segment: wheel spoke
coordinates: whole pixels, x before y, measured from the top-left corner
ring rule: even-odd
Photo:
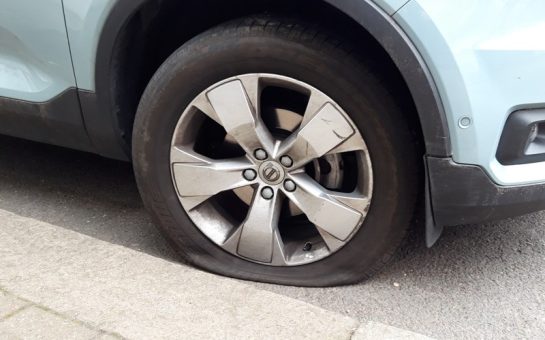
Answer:
[[[350,140],[355,133],[354,129],[337,107],[336,107],[328,101],[314,113],[309,112],[316,107],[316,103],[309,105],[307,112],[304,117],[301,127],[293,134],[283,142],[279,154],[289,154],[294,160],[294,167],[301,167],[312,160],[322,156]]]
[[[332,252],[340,248],[347,243],[344,243],[346,242],[340,240],[333,236],[323,229],[319,227],[317,227],[317,229],[320,235],[324,241],[329,251]]]
[[[196,97],[192,104],[193,106],[197,108],[219,124],[221,125],[222,123],[220,119],[217,115],[216,112],[212,106],[210,102],[204,93],[202,93],[197,97]]]
[[[308,103],[304,113],[302,122],[301,123],[301,127],[307,124],[325,105],[330,102],[330,99],[324,94],[318,91],[312,90],[310,94]]]
[[[361,151],[368,152],[367,148],[363,139],[359,134],[354,134],[343,142],[334,148],[327,152],[327,154],[336,154],[345,152],[356,151]]]
[[[244,85],[258,87],[258,82],[245,79],[244,83],[238,79],[235,79],[217,86],[206,93],[209,102],[213,110],[213,114],[208,114],[211,118],[219,122],[224,128],[229,135],[233,137],[248,154],[253,154],[254,149],[263,148],[271,154],[273,150],[273,140],[270,133],[261,121],[259,114],[259,107],[251,101],[248,92],[252,97],[256,97],[258,89],[254,89],[246,90]],[[207,105],[201,105],[205,110]]]
[[[357,193],[347,193],[328,191],[328,195],[338,201],[355,210],[356,210],[365,215],[368,210],[370,202],[368,198],[361,194]]]
[[[369,199],[368,199],[362,195],[353,193],[334,193],[330,191],[328,195],[343,204],[362,213],[364,218],[369,207]],[[341,247],[346,243],[340,240],[319,226],[316,226],[319,232],[327,246],[330,252],[332,252]]]
[[[241,226],[240,237],[238,241],[237,253],[242,256],[253,260],[268,263],[273,262],[273,257],[278,257],[283,248],[278,230],[278,219],[280,214],[281,204],[281,198],[276,192],[274,198],[269,200],[265,199],[260,195],[257,189],[247,216]]]
[[[177,147],[172,147],[171,152],[171,159],[173,175],[179,195],[190,208],[190,209],[203,202],[210,197],[224,191],[246,186],[255,183],[257,180],[249,181],[242,176],[244,169],[255,169],[255,165],[245,157],[227,160],[213,160],[198,154],[193,151]]]
[[[284,191],[287,197],[294,202],[307,217],[307,218],[319,228],[341,241],[345,241],[360,224],[363,219],[367,204],[367,199],[355,195],[332,192],[322,187],[306,174],[291,175],[291,179],[296,183],[297,189],[292,192]]]

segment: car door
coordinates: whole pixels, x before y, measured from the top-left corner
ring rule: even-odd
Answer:
[[[81,149],[89,149],[89,144],[81,116],[66,30],[61,0],[0,0],[0,133]]]

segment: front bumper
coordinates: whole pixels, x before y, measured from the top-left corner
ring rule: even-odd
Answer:
[[[545,183],[519,186],[499,186],[493,182],[487,174],[479,166],[457,164],[449,158],[426,157],[427,173],[428,204],[427,241],[428,245],[433,244],[438,236],[442,227],[483,222],[517,216],[545,209]],[[430,224],[429,218],[433,219],[433,225]],[[434,230],[430,230],[433,226]]]

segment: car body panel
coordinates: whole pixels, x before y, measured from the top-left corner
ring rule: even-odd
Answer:
[[[71,61],[69,48],[64,21],[62,4],[61,0],[3,0],[0,9],[0,96],[35,102],[43,102],[57,96],[69,88],[76,86]]]
[[[116,1],[108,0],[63,0],[65,10],[66,24],[68,35],[72,49],[72,55],[75,74],[79,88],[84,90],[95,91],[95,71],[97,48],[104,23]]]
[[[496,160],[496,151],[505,122],[510,113],[519,109],[545,106],[545,87],[543,83],[545,76],[545,22],[542,17],[545,12],[545,2],[541,0],[493,0],[485,1],[463,0],[457,1],[413,0],[401,8],[393,17],[407,33],[425,60],[433,75],[446,111],[452,145],[452,155],[455,162],[481,166],[497,184],[508,186],[544,182],[545,178],[545,162],[504,166]],[[471,124],[466,128],[460,127],[459,120],[463,117],[471,118]]]
[[[0,9],[0,133],[16,137],[88,151],[93,150],[87,134],[81,112],[72,65],[64,18],[62,2],[58,0],[3,0]]]

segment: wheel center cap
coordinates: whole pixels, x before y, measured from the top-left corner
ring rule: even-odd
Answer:
[[[285,176],[285,171],[281,165],[274,161],[266,161],[261,164],[259,168],[259,175],[262,180],[267,183],[272,185],[281,183]]]

